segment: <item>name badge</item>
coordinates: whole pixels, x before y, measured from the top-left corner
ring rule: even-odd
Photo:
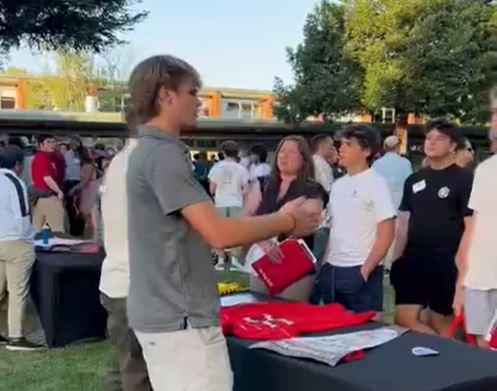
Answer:
[[[414,184],[413,183],[412,189],[415,194],[425,189],[426,187],[426,182],[427,181],[423,180]]]

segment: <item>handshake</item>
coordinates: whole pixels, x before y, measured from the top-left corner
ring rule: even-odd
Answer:
[[[323,204],[322,200],[316,199],[307,199],[304,197],[300,197],[296,199],[288,202],[276,213],[279,213],[291,216],[294,222],[294,226],[290,234],[299,237],[304,237],[313,233],[317,228],[321,220],[322,214]]]

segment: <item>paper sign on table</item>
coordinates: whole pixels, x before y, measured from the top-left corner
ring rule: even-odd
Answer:
[[[264,349],[273,351],[286,356],[312,359],[318,361],[334,366],[347,355],[357,351],[373,348],[393,340],[408,330],[395,326],[387,326],[376,329],[322,337],[302,337],[276,341],[269,341],[257,343],[250,346],[250,349]]]

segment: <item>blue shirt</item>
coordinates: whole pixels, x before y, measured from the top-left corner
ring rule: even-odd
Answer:
[[[395,207],[398,209],[402,199],[404,184],[406,180],[413,172],[411,163],[407,159],[402,157],[396,153],[392,152],[387,152],[384,156],[374,162],[372,167],[382,176],[384,177],[387,182],[392,198]]]

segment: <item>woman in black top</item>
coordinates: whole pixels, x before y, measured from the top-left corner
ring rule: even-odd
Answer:
[[[328,196],[324,189],[314,179],[314,167],[310,148],[306,140],[300,136],[288,136],[281,140],[278,146],[270,177],[265,187],[262,192],[262,199],[256,211],[255,215],[263,215],[273,213],[277,211],[287,202],[302,196],[306,197],[309,209],[320,214],[328,201]],[[270,243],[264,242],[259,244],[267,253],[274,246]],[[312,251],[313,235],[303,238]]]

